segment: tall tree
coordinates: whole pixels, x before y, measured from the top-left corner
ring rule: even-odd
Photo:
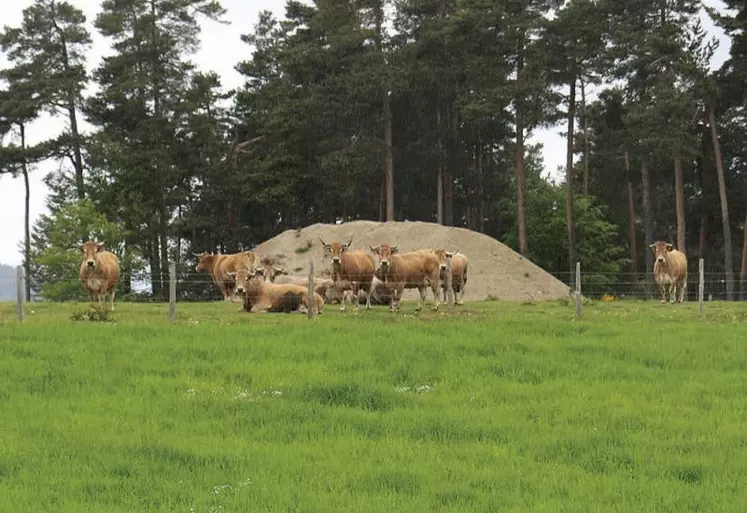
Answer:
[[[67,121],[65,130],[54,142],[54,154],[69,159],[74,169],[77,198],[84,198],[84,177],[83,141],[79,126],[79,115],[83,100],[82,93],[87,83],[86,68],[86,52],[90,49],[91,37],[85,26],[86,18],[82,11],[65,1],[49,0],[37,0],[23,11],[23,21],[19,28],[6,28],[0,37],[0,44],[12,63],[26,68],[32,82],[35,96],[41,107],[55,114],[63,114]]]
[[[105,0],[94,24],[102,35],[112,40],[115,53],[105,58],[94,74],[100,90],[89,102],[87,111],[91,120],[102,128],[97,136],[99,158],[124,187],[123,193],[132,203],[125,228],[129,231],[140,234],[151,272],[153,293],[166,293],[165,282],[169,259],[170,222],[175,205],[174,190],[188,180],[177,160],[179,114],[193,65],[186,57],[199,47],[199,18],[218,20],[226,12],[216,0],[185,0],[177,2],[162,0]]]

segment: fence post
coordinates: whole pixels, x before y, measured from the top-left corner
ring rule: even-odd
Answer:
[[[169,302],[169,321],[172,322],[175,320],[176,316],[176,262],[171,262],[169,267],[170,271]]]
[[[701,317],[703,315],[704,295],[704,259],[700,257],[699,262],[699,273],[698,296],[698,312]]]
[[[581,283],[580,266],[580,262],[576,262],[575,283],[576,287],[575,296],[575,312],[577,320],[581,320],[582,316],[581,291]]]
[[[19,265],[16,269],[16,282],[17,304],[17,314],[19,322],[24,320],[24,309],[23,305],[24,301],[23,278],[24,280],[23,271],[23,266]]]
[[[316,313],[315,310],[316,307],[314,299],[314,295],[315,291],[314,286],[314,263],[310,258],[309,263],[309,270],[307,302],[307,316],[309,320],[314,319]]]
[[[452,266],[452,259],[447,257],[446,262],[446,291],[447,309],[450,313],[453,310],[454,302],[453,279]]]

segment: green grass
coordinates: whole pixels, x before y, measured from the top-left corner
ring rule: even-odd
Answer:
[[[383,306],[357,314],[330,307],[312,323],[300,314],[244,314],[236,304],[179,304],[176,324],[167,323],[167,305],[118,303],[111,322],[74,321],[70,317],[85,304],[29,304],[23,325],[15,321],[15,304],[0,303],[0,512],[192,512],[631,512],[743,512],[747,503],[747,304],[707,303],[705,320],[697,317],[697,306],[634,302],[585,304],[583,322],[574,322],[572,306],[559,303],[514,304],[498,301],[470,304],[451,314],[413,313],[414,302],[404,303],[400,315],[390,315]]]

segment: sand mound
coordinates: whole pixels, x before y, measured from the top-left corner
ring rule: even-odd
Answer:
[[[468,301],[492,298],[518,301],[568,298],[569,289],[565,284],[500,242],[488,236],[463,228],[442,226],[434,223],[420,222],[390,222],[357,221],[336,225],[318,223],[299,230],[288,230],[254,248],[259,257],[269,257],[293,275],[308,275],[310,258],[314,263],[315,275],[319,276],[321,272],[331,266],[330,259],[324,252],[318,237],[329,243],[334,241],[347,242],[350,237],[354,239],[350,249],[364,249],[384,243],[398,246],[401,251],[410,251],[429,248],[444,248],[449,251],[458,250],[467,256],[469,263],[468,278],[464,299]],[[404,299],[413,299],[419,297],[416,289],[405,290]],[[433,300],[429,294],[427,301]]]

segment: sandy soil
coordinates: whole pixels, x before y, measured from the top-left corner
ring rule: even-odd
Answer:
[[[368,248],[384,243],[398,246],[401,252],[430,248],[443,248],[449,251],[459,251],[467,256],[469,264],[464,300],[497,299],[519,301],[556,299],[569,297],[569,290],[566,285],[504,244],[488,236],[463,228],[442,226],[434,223],[420,222],[390,222],[357,221],[336,225],[318,223],[299,230],[288,230],[261,244],[254,249],[260,258],[269,257],[291,274],[308,276],[310,258],[313,262],[316,277],[331,266],[330,258],[324,254],[319,236],[328,244],[334,241],[346,242],[353,237],[351,249],[364,249],[375,257]],[[416,289],[405,291],[404,299],[414,299],[419,297]],[[429,292],[427,302],[433,300]]]

